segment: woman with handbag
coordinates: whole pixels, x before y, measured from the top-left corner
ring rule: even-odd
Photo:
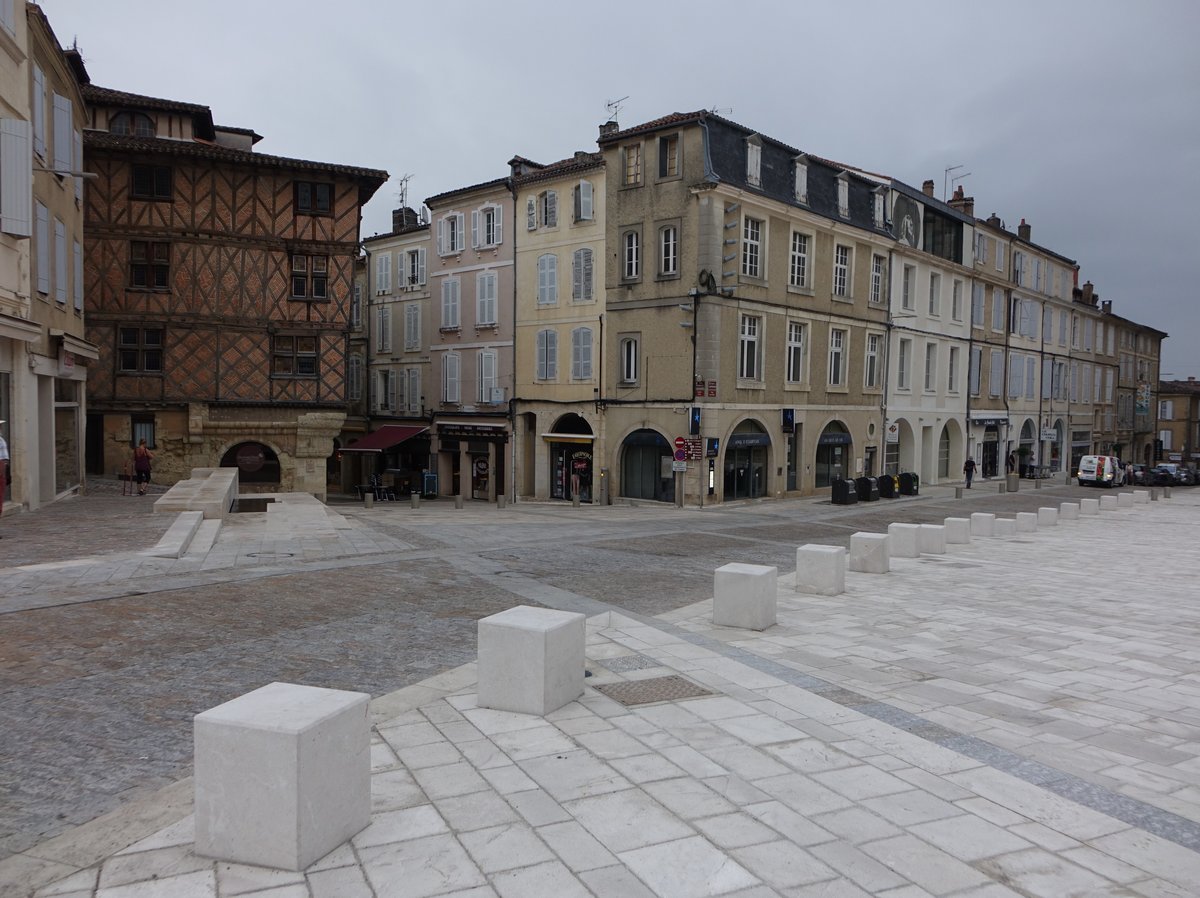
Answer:
[[[134,452],[134,467],[135,475],[138,486],[138,495],[146,495],[146,485],[150,482],[151,465],[154,455],[147,447],[145,438],[141,438]]]

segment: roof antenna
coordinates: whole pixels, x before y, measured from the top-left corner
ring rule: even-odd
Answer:
[[[399,190],[397,195],[398,201],[398,208],[407,208],[408,187],[409,181],[414,175],[410,173],[399,177]]]
[[[618,99],[607,101],[605,105],[609,115],[609,122],[616,121],[623,106],[624,101],[629,100],[629,94]]]
[[[717,115],[731,115],[733,112],[733,107],[720,108],[715,106],[707,110],[710,114]]]

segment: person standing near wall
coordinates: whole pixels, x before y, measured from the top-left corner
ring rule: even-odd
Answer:
[[[150,481],[151,465],[154,455],[147,447],[145,438],[141,438],[138,445],[134,451],[134,469],[138,487],[138,495],[145,495],[147,486]]]
[[[976,464],[972,456],[968,456],[963,467],[963,471],[965,478],[965,483],[967,489],[971,488],[972,483],[976,468]]]

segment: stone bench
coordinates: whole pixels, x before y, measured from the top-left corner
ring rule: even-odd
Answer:
[[[238,469],[234,467],[194,468],[190,478],[177,482],[162,496],[154,502],[154,513],[176,513],[186,511],[201,511],[206,519],[216,519],[228,516],[238,495]]]
[[[1037,512],[1037,523],[1039,527],[1057,526],[1059,511],[1052,507],[1040,507]]]
[[[936,524],[921,524],[918,534],[919,547],[922,554],[946,554],[946,535],[944,525]]]
[[[585,666],[585,618],[584,614],[527,606],[516,606],[478,621],[477,651],[478,707],[543,716],[582,696]]]
[[[898,523],[894,522],[889,524],[888,531],[890,556],[895,557],[915,558],[920,556],[920,543],[919,538],[920,524]]]
[[[1005,537],[1017,535],[1017,521],[1013,518],[1002,518],[998,517],[995,521],[995,526],[994,535],[998,537]]]
[[[849,571],[865,573],[889,573],[890,566],[889,538],[887,534],[860,532],[851,535],[849,558]]]
[[[993,513],[972,513],[970,520],[971,522],[971,532],[973,536],[991,536],[995,535],[995,529],[996,515]]]
[[[1061,502],[1059,508],[1060,517],[1064,520],[1077,520],[1080,515],[1080,507],[1079,503],[1071,502]]]
[[[807,544],[796,549],[796,581],[795,588],[799,592],[821,595],[839,595],[845,591],[846,551],[845,547],[813,544]]]
[[[943,519],[947,544],[970,544],[972,540],[971,525],[971,518],[949,517]]]
[[[1092,498],[1082,498],[1079,503],[1081,516],[1098,515],[1100,508],[1100,503],[1098,499]]]
[[[713,625],[760,631],[767,629],[776,623],[778,571],[776,567],[739,563],[730,563],[714,571],[714,594]]]
[[[1038,528],[1038,517],[1037,513],[1031,512],[1018,512],[1015,517],[1015,525],[1017,533],[1036,532]]]
[[[330,852],[369,824],[371,811],[368,694],[275,682],[194,716],[195,853],[231,862],[300,871]]]
[[[1118,497],[1114,495],[1105,495],[1100,497],[1099,502],[1099,508],[1103,511],[1110,511],[1117,510],[1119,506]]]
[[[1130,492],[1122,492],[1117,495],[1118,507],[1121,508],[1129,508],[1134,506],[1134,494]]]

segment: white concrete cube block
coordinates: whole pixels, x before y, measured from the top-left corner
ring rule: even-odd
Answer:
[[[1148,504],[1150,501],[1150,493],[1145,490],[1136,490],[1133,494],[1135,504]]]
[[[946,537],[944,525],[936,524],[921,524],[919,532],[919,549],[922,554],[946,554]]]
[[[1134,506],[1134,494],[1130,492],[1122,492],[1117,495],[1118,507],[1123,508],[1128,508]]]
[[[889,524],[888,532],[890,553],[892,557],[920,557],[920,545],[919,540],[920,524],[898,523],[893,522]]]
[[[1090,498],[1082,498],[1079,503],[1081,516],[1095,515],[1099,513],[1100,503],[1098,499]]]
[[[1159,501],[1159,490],[1153,487],[1150,491],[1150,501]]]
[[[317,861],[368,825],[371,811],[368,694],[275,682],[194,716],[195,851],[198,855],[233,862],[298,871]]]
[[[1099,504],[1100,510],[1107,511],[1117,510],[1119,506],[1118,497],[1114,495],[1105,495],[1100,497]]]
[[[849,559],[849,570],[866,573],[886,573],[890,571],[889,538],[887,534],[860,532],[851,535]]]
[[[845,591],[846,551],[845,547],[813,544],[807,544],[796,549],[796,588],[798,592],[822,595],[839,595]]]
[[[1012,518],[1001,518],[997,517],[995,523],[994,536],[1001,537],[1014,536],[1017,531],[1016,520]]]
[[[578,698],[583,693],[585,665],[585,614],[525,606],[516,606],[478,621],[478,706],[484,708],[543,716]]]
[[[991,536],[995,535],[995,527],[996,515],[992,513],[972,513],[971,518],[971,533],[975,536]]]
[[[1045,527],[1056,526],[1058,521],[1058,509],[1051,507],[1040,507],[1037,512],[1037,523],[1039,527]]]
[[[970,518],[948,517],[943,520],[947,544],[970,544],[972,540],[971,527],[971,522]]]
[[[730,563],[714,571],[714,596],[713,619],[714,625],[761,631],[773,626],[776,622],[777,588],[777,567],[737,563]]]
[[[1018,512],[1015,517],[1016,531],[1020,533],[1029,532],[1036,532],[1038,528],[1038,517],[1037,513],[1031,512]]]
[[[1079,503],[1071,502],[1062,502],[1059,507],[1060,517],[1064,520],[1077,520],[1080,515],[1080,507]]]

